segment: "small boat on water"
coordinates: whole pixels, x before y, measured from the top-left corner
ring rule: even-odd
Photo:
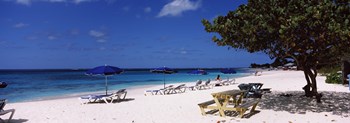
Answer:
[[[0,81],[0,88],[5,88],[7,85],[7,83]]]

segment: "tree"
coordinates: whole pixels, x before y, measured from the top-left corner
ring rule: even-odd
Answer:
[[[246,5],[241,5],[235,10],[230,12],[225,16],[218,16],[212,23],[207,20],[203,19],[202,22],[207,32],[216,33],[221,37],[213,36],[212,40],[220,46],[227,46],[238,49],[242,49],[252,53],[255,52],[262,52],[268,54],[271,59],[276,58],[284,58],[289,57],[294,59],[299,68],[303,70],[307,83],[304,89],[306,97],[315,97],[319,103],[322,95],[317,92],[317,86],[316,82],[317,70],[324,65],[334,63],[338,63],[345,52],[349,52],[350,42],[350,26],[349,22],[350,16],[350,0],[292,0],[288,1],[284,0],[249,0]]]

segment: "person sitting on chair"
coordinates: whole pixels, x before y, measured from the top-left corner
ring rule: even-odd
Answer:
[[[220,75],[217,75],[217,78],[214,80],[221,81]]]

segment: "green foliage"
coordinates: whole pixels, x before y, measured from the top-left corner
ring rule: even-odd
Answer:
[[[271,65],[267,63],[263,64],[259,64],[253,63],[250,65],[250,68],[269,68],[270,66]]]
[[[340,73],[333,72],[328,75],[326,75],[326,83],[335,84],[342,84],[342,77]]]
[[[284,58],[289,57],[294,59],[296,64],[304,71],[308,86],[305,90],[306,94],[312,87],[312,92],[316,97],[318,102],[320,102],[320,97],[317,93],[316,78],[318,69],[323,66],[330,64],[339,63],[343,55],[350,52],[350,25],[349,21],[350,17],[350,0],[248,0],[248,4],[239,6],[236,10],[230,12],[226,15],[215,18],[213,22],[203,19],[202,23],[205,27],[205,31],[221,35],[219,37],[213,36],[212,40],[220,46],[227,46],[238,49],[242,49],[251,52],[262,52],[267,54],[272,58]]]
[[[215,36],[211,39],[220,46],[229,46],[234,48],[247,50],[249,52],[263,52],[267,54],[272,58],[278,58],[291,57],[296,60],[299,66],[314,69],[320,64],[326,64],[338,61],[345,51],[349,52],[350,40],[350,26],[349,22],[350,14],[350,0],[325,0],[321,1],[317,0],[292,0],[288,1],[282,0],[249,0],[247,5],[240,5],[235,11],[231,11],[225,16],[218,16],[212,23],[204,19],[202,22],[207,32],[214,32],[219,34],[221,38]]]
[[[271,65],[272,67],[276,67],[285,65],[285,64],[289,63],[287,59],[286,58],[282,59],[276,58],[275,60]]]

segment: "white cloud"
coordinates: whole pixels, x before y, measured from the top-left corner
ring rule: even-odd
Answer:
[[[31,0],[16,0],[16,3],[26,5],[30,6],[29,5],[31,4]]]
[[[95,38],[96,42],[100,43],[104,43],[108,41],[105,39],[108,39],[106,32],[95,30],[91,30],[90,29],[89,34],[91,37]]]
[[[28,24],[26,24],[21,22],[16,24],[12,27],[19,28],[25,27],[30,25]]]
[[[180,50],[180,54],[187,54],[187,51],[183,46]]]
[[[196,2],[192,2],[189,0],[173,0],[173,1],[165,5],[159,13],[157,17],[170,16],[178,16],[182,14],[183,12],[191,10],[195,10],[199,8],[201,4],[201,0],[199,0]]]
[[[152,11],[151,7],[146,7],[144,10],[145,13],[148,13]]]
[[[89,36],[92,36],[96,38],[100,38],[106,35],[104,34],[106,33],[100,32],[102,31],[90,30],[89,34],[91,35]]]
[[[84,2],[89,2],[93,0],[73,0],[73,4],[74,3],[78,4]]]
[[[54,40],[58,38],[55,36],[49,35],[51,36],[46,37],[50,40]]]

